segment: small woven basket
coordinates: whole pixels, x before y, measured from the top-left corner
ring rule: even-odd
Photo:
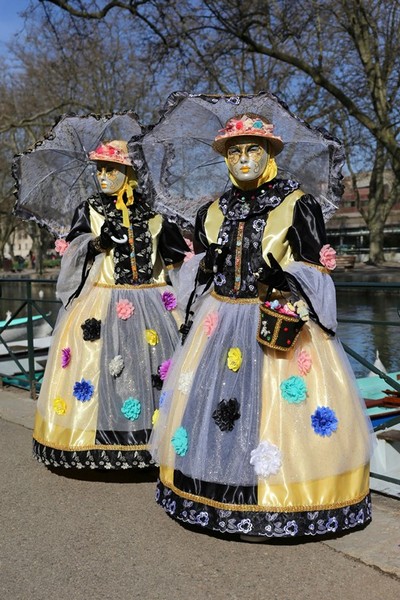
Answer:
[[[259,322],[257,336],[257,340],[262,344],[276,350],[287,351],[291,349],[295,344],[302,328],[305,322],[299,318],[283,314],[272,310],[261,303],[260,308]]]

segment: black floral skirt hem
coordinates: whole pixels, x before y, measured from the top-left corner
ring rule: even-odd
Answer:
[[[36,459],[47,466],[55,467],[81,469],[116,470],[137,469],[141,469],[155,466],[155,463],[148,451],[144,450],[117,450],[93,449],[81,451],[68,451],[55,449],[41,444],[34,439],[33,442],[33,454]]]
[[[317,536],[327,534],[338,534],[347,530],[363,526],[371,520],[371,502],[369,493],[362,501],[355,504],[333,509],[308,512],[269,512],[237,511],[218,509],[208,505],[187,500],[178,495],[158,480],[156,495],[156,501],[170,516],[187,524],[212,530],[220,533],[259,536],[270,538],[291,538],[303,536]]]

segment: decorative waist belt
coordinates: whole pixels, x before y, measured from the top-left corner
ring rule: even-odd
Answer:
[[[136,289],[151,288],[167,286],[167,282],[162,282],[143,284],[112,284],[100,282],[96,282],[94,285],[97,287],[109,288],[118,289]]]

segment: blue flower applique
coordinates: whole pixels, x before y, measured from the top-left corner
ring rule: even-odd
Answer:
[[[129,397],[123,404],[121,408],[122,414],[128,419],[132,421],[137,420],[141,413],[141,404],[139,400]]]
[[[338,420],[336,416],[334,411],[328,407],[318,407],[314,413],[311,417],[311,423],[315,433],[321,436],[331,436],[332,432],[336,431],[338,426]]]
[[[78,400],[82,402],[89,401],[92,397],[94,390],[94,385],[88,380],[82,378],[80,382],[75,382],[73,389],[73,396]]]
[[[171,440],[173,446],[176,453],[180,456],[185,456],[187,452],[188,448],[188,434],[186,429],[181,425],[175,432]]]
[[[161,392],[159,400],[159,407],[161,408],[167,400],[171,394],[171,392],[169,391],[164,391],[162,392]]]
[[[292,403],[298,404],[306,399],[307,391],[307,387],[305,382],[303,378],[299,376],[292,376],[280,383],[280,388],[282,396],[287,402]]]

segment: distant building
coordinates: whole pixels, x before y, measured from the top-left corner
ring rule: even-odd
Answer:
[[[327,224],[327,232],[329,243],[339,252],[367,252],[369,245],[369,232],[365,222],[357,207],[357,199],[350,176],[343,179],[344,191],[340,207]],[[384,233],[384,248],[389,250],[398,251],[400,247],[400,198],[398,203],[394,205],[386,222]],[[357,174],[357,185],[361,206],[367,206],[369,190],[370,172]],[[392,171],[387,170],[385,176],[384,193],[386,198],[389,193],[393,177]]]
[[[5,245],[4,254],[4,259],[11,259],[13,255],[15,257],[19,256],[25,259],[25,258],[29,257],[33,245],[33,241],[31,237],[23,227],[16,229],[11,235],[8,241]]]

